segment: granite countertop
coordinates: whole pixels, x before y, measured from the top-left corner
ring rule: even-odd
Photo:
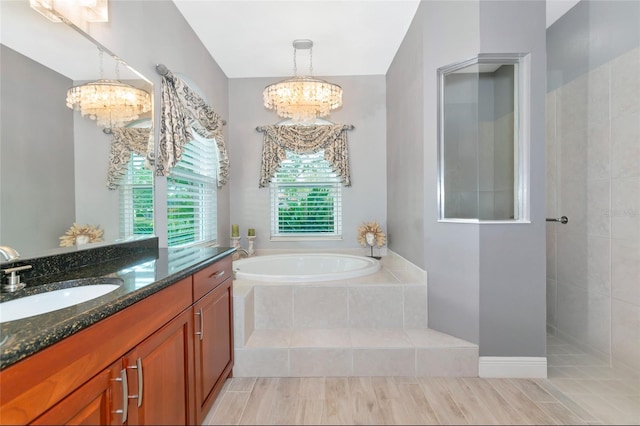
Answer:
[[[210,247],[204,248],[158,249],[148,256],[139,256],[135,260],[118,259],[72,271],[67,274],[57,274],[54,281],[40,282],[13,293],[4,293],[0,295],[0,302],[58,289],[99,283],[100,278],[106,277],[118,281],[122,280],[122,285],[117,289],[97,298],[69,307],[43,314],[6,322],[0,323],[0,370],[81,330],[191,275],[195,272],[234,252],[235,248],[225,247]]]

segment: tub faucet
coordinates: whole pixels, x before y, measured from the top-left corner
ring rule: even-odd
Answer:
[[[14,249],[8,246],[0,246],[0,253],[4,258],[5,261],[9,261],[17,259],[20,257],[19,253]]]
[[[248,251],[242,248],[243,247],[238,247],[236,251],[233,255],[233,259],[240,259],[245,258],[250,256]]]

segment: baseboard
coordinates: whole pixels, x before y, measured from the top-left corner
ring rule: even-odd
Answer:
[[[479,376],[486,378],[547,378],[547,357],[479,357]]]

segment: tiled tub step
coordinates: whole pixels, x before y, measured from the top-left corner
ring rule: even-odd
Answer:
[[[475,344],[429,329],[366,329],[356,328],[334,329],[287,329],[255,329],[244,346],[235,348],[235,366],[233,371],[234,377],[303,377],[326,376],[413,376],[478,377],[478,348]]]

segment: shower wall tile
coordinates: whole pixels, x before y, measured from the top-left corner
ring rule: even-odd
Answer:
[[[587,183],[587,233],[591,236],[610,237],[610,180],[589,180]]]
[[[587,142],[587,177],[589,180],[598,179],[608,179],[610,176],[610,122],[607,120],[606,122],[595,126],[591,126],[589,130]]]
[[[601,354],[610,355],[610,334],[611,300],[609,294],[590,292],[588,301],[587,332],[587,344]]]
[[[547,217],[555,217],[557,214],[556,195],[557,182],[558,178],[557,173],[557,157],[556,153],[557,149],[556,128],[556,100],[557,90],[547,94],[545,99],[546,111],[546,140],[545,144],[546,160],[546,213]]]
[[[557,304],[558,308],[556,312],[557,329],[578,342],[587,342],[588,334],[587,328],[588,324],[588,306],[589,300],[588,293],[585,289],[569,284],[558,282],[557,289]]]
[[[611,61],[611,108],[612,116],[615,117],[634,112],[640,112],[640,74],[640,48],[636,48]]]
[[[549,328],[600,354],[611,355],[614,365],[622,363],[640,370],[640,46],[547,94],[546,98],[547,118],[546,132],[547,202],[547,217],[569,216],[568,225],[547,226],[547,323]]]
[[[615,239],[611,241],[612,259],[612,295],[616,299],[640,306],[640,241],[622,240]]]
[[[599,237],[588,237],[587,244],[588,248],[587,263],[587,270],[588,290],[590,295],[594,294],[610,296],[610,267],[611,263],[610,248],[610,239]]]
[[[346,286],[341,288],[321,287],[313,287],[302,286],[293,288],[293,328],[344,328],[348,326],[348,290]]]
[[[640,370],[640,307],[617,299],[613,299],[612,304],[612,352],[614,363],[621,362],[632,367],[636,370]]]
[[[604,124],[608,125],[610,108],[609,109],[610,87],[610,64],[604,64],[587,74],[588,86],[587,94],[588,122],[588,128],[599,127]]]
[[[559,144],[558,156],[559,175],[562,181],[571,180],[577,180],[584,181],[587,177],[587,171],[585,166],[588,160],[588,155],[587,132],[583,129],[576,129],[575,131],[567,132],[558,140]]]
[[[557,135],[563,138],[568,134],[574,132],[581,132],[585,135],[588,124],[588,79],[586,74],[577,78],[558,89],[557,106]]]
[[[556,253],[556,233],[557,223],[553,222],[549,222],[546,226],[546,266],[547,278],[555,280],[557,278]],[[551,215],[555,217],[557,215]]]
[[[547,314],[547,324],[556,327],[556,301],[557,285],[556,280],[547,278],[546,283],[546,292]]]
[[[255,329],[292,328],[292,323],[293,297],[292,286],[255,286],[254,291],[255,317]]]
[[[566,231],[562,229],[558,230],[557,247],[557,279],[558,283],[564,283],[573,285],[582,288],[585,292],[587,289],[587,259],[588,251],[586,234]],[[560,226],[568,227],[571,223],[571,218],[568,224]]]
[[[617,239],[626,239],[636,241],[640,241],[640,178],[626,178],[624,179],[612,179],[611,199],[611,237]]]
[[[613,117],[611,123],[611,173],[613,178],[624,177],[640,177],[640,112],[636,112]]]
[[[578,232],[586,234],[587,228],[587,214],[588,216],[587,205],[588,200],[587,193],[588,185],[586,179],[575,179],[563,177],[560,183],[560,189],[558,195],[558,208],[559,214],[568,216],[569,222],[558,231]]]

